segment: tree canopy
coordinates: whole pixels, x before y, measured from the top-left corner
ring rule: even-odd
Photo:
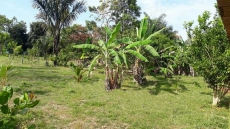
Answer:
[[[73,0],[33,0],[33,7],[39,10],[39,14],[37,14],[37,18],[40,19],[46,23],[48,29],[52,35],[54,39],[53,49],[53,53],[57,56],[59,52],[59,48],[58,48],[60,40],[60,33],[61,29],[65,27],[70,25],[72,22],[74,20],[82,13],[86,11],[86,5],[85,7],[86,2],[83,0],[79,1]]]

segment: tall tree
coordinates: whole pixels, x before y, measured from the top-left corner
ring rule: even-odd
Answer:
[[[6,52],[7,52],[7,44],[11,41],[13,40],[11,39],[9,33],[4,32],[0,32],[0,53],[2,53],[2,54]]]
[[[11,20],[5,17],[7,16],[3,15],[0,14],[0,31],[4,31],[7,32],[9,28],[12,23],[12,20]]]
[[[91,37],[90,33],[89,35],[88,33],[88,29],[87,31],[86,27],[80,25],[74,24],[73,26],[69,27],[67,27],[61,31],[62,39],[61,37],[60,43],[60,47],[62,48],[58,55],[58,65],[67,65],[68,61],[75,59],[80,59],[80,58],[82,55],[82,50],[76,50],[71,46],[78,44],[86,43],[88,38],[89,40]]]
[[[28,41],[27,45],[28,43],[27,47],[28,45],[31,49],[33,47],[33,43],[37,43],[35,42],[41,38],[41,37],[46,35],[46,31],[47,31],[45,26],[43,25],[45,25],[44,22],[32,22],[30,25],[30,32],[28,34]]]
[[[217,105],[224,96],[228,91],[230,88],[230,72],[229,68],[230,60],[230,45],[227,36],[226,32],[224,29],[223,24],[219,15],[217,13],[214,17],[212,21],[210,12],[206,11],[203,14],[198,17],[198,25],[192,28],[193,22],[189,22],[185,24],[185,27],[190,38],[191,44],[189,52],[192,60],[191,63],[197,73],[198,72],[203,77],[209,88],[213,89],[213,105]]]
[[[111,3],[112,7],[111,5],[110,10],[112,10],[112,17],[116,25],[119,22],[121,22],[121,28],[120,32],[123,38],[125,31],[126,31],[132,28],[133,28],[137,27],[135,26],[136,24],[137,18],[139,18],[141,13],[140,10],[141,10],[140,6],[137,5],[137,0],[113,0]]]
[[[39,15],[38,13],[37,18],[43,20],[47,25],[47,26],[51,33],[54,39],[53,49],[53,53],[57,56],[58,56],[59,50],[58,45],[59,47],[60,37],[60,32],[63,27],[69,26],[72,22],[74,20],[82,13],[87,11],[85,10],[87,9],[85,5],[87,3],[83,0],[79,1],[73,0],[33,0],[33,7],[39,10]],[[54,64],[56,65],[55,61]]]
[[[15,19],[12,26],[10,26],[8,31],[10,35],[11,38],[16,42],[17,42],[17,45],[22,45],[22,47],[24,51],[27,49],[27,45],[26,45],[28,37],[27,31],[27,27],[25,22],[23,21],[18,22],[16,19]]]
[[[141,8],[135,3],[138,1],[134,0],[103,0],[105,1],[100,0],[101,5],[97,7],[93,6],[89,6],[90,13],[91,12],[95,13],[99,16],[96,17],[96,20],[101,21],[108,27],[113,22],[116,24],[118,24],[118,22],[121,22],[121,25],[120,34],[123,35],[125,31],[129,30],[130,28],[135,27],[134,25],[137,19],[140,15],[141,14],[140,11]]]

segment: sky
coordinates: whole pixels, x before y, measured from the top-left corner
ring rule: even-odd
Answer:
[[[173,26],[174,30],[178,31],[178,35],[182,36],[184,40],[187,39],[186,31],[183,27],[184,22],[195,21],[195,24],[196,23],[198,16],[199,15],[200,15],[205,11],[209,11],[213,14],[215,13],[215,9],[214,5],[216,2],[216,0],[137,0],[137,4],[141,7],[141,12],[146,12],[151,18],[155,18],[164,13],[166,16],[165,20],[167,21],[167,25]],[[24,20],[27,24],[27,26],[31,23],[37,20],[36,19],[35,17],[38,12],[38,10],[34,9],[32,6],[32,0],[0,0],[0,13],[1,15],[5,15],[7,18],[11,19],[15,16],[18,20],[19,21]],[[86,13],[82,13],[74,22],[75,23],[85,25],[85,20],[93,20],[93,17],[90,17],[91,13],[87,11]],[[87,2],[87,6],[98,6],[99,4],[99,0],[86,0]],[[140,19],[144,17],[142,15]],[[29,31],[29,27],[28,27],[28,31]]]

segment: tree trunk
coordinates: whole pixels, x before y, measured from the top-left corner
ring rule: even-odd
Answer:
[[[142,85],[144,81],[145,80],[146,80],[144,77],[144,75],[143,70],[139,64],[139,60],[137,59],[135,62],[135,66],[133,68],[134,82],[135,82],[140,85]]]
[[[60,40],[60,31],[57,31],[55,34],[54,38],[53,51],[55,57],[53,62],[54,66],[55,66],[59,65],[57,63],[57,59],[59,51],[58,48]]]
[[[106,64],[105,74],[106,72],[105,86],[105,90],[109,91],[110,90],[117,89],[121,87],[121,83],[122,75],[121,76],[119,68],[118,68],[115,70],[111,68],[109,68]]]
[[[192,66],[189,65],[190,73],[190,74],[193,78],[195,76],[195,72]]]
[[[110,86],[109,75],[109,68],[107,64],[106,63],[105,73],[106,73],[105,86],[105,90],[108,91],[110,90]]]
[[[218,94],[218,91],[214,90],[213,91],[213,101],[212,105],[215,106],[220,102],[220,98]]]
[[[22,54],[21,61],[22,65],[24,62],[24,56]]]

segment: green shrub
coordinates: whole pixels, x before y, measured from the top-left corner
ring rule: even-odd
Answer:
[[[12,71],[12,65],[2,65],[0,69],[0,79],[1,83],[0,83],[3,88],[1,92],[0,93],[0,110],[2,113],[3,114],[0,119],[0,127],[11,122],[13,120],[13,116],[17,115],[18,114],[23,114],[28,111],[27,110],[28,108],[32,108],[36,106],[39,102],[39,100],[35,100],[35,97],[33,93],[28,94],[26,93],[25,93],[19,97],[15,98],[13,101],[13,106],[11,106],[10,107],[9,102],[13,95],[13,88],[8,86],[8,78],[13,74],[9,72]]]

